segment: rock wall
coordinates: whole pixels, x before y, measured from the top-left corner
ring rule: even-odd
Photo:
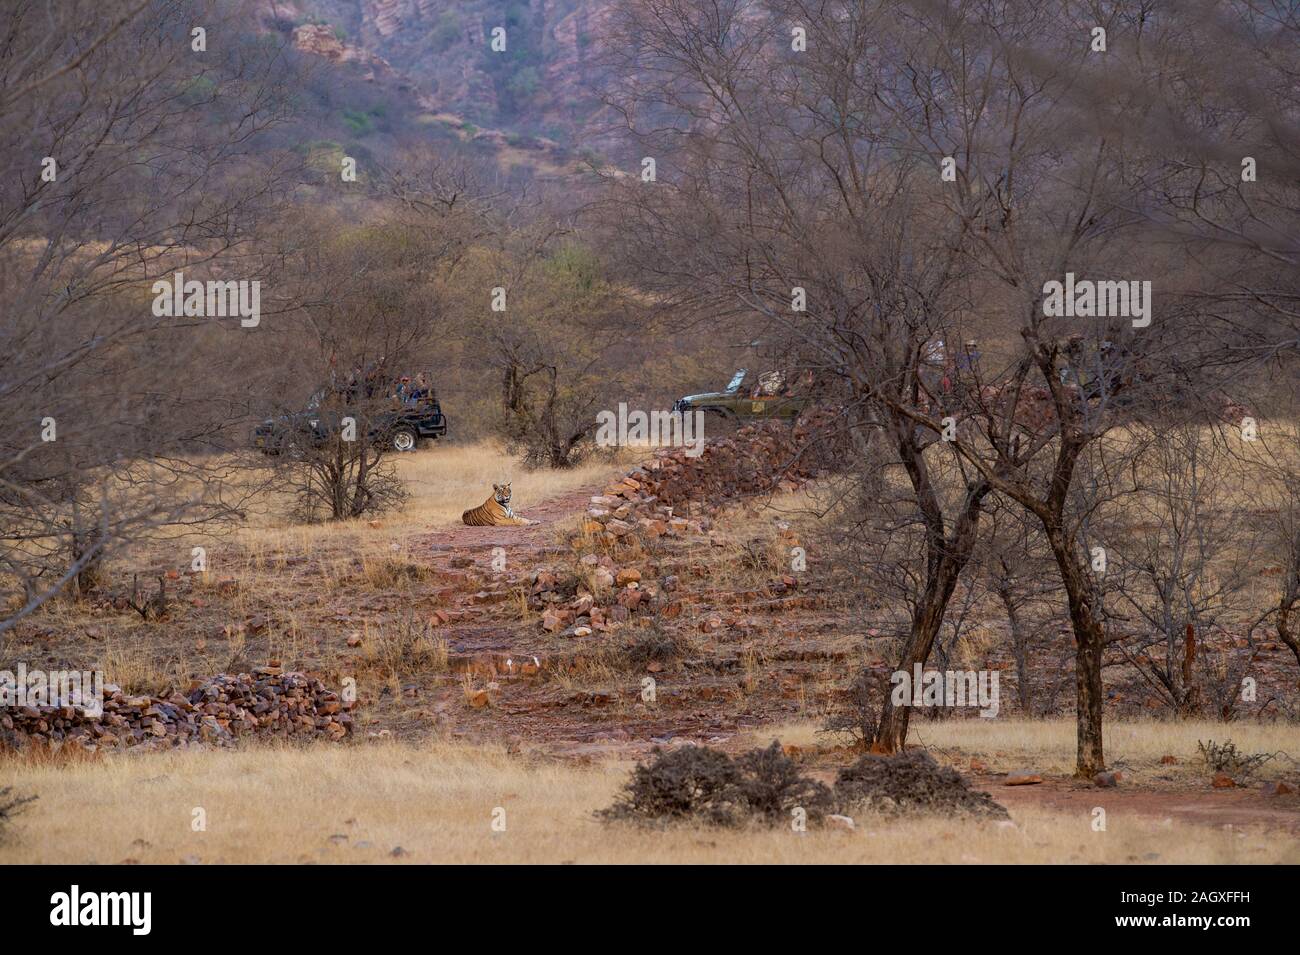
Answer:
[[[654,457],[605,490],[602,502],[594,502],[599,509],[618,508],[627,502],[634,517],[644,520],[647,512],[663,517],[663,508],[680,508],[693,503],[699,513],[712,513],[729,501],[777,490],[792,490],[823,471],[824,459],[817,446],[809,444],[815,433],[806,422],[792,428],[785,424],[765,423],[742,427],[731,437],[710,440],[699,455],[692,458],[686,448],[659,449]]]
[[[808,454],[811,432],[804,426],[765,424],[742,428],[732,437],[710,441],[698,457],[691,457],[685,448],[664,449],[592,498],[574,545],[581,551],[597,541],[610,545],[707,535],[719,510],[729,501],[777,490],[793,490],[821,472]],[[591,552],[580,556],[590,590],[562,591],[559,576],[546,570],[534,574],[529,608],[540,612],[543,631],[581,637],[618,628],[639,612],[652,611],[670,619],[679,615],[683,606],[671,596],[679,584],[675,575],[653,581],[643,578],[642,568],[616,565],[610,555]],[[712,615],[701,626],[707,633],[722,626],[722,619]],[[798,586],[793,576],[774,583],[777,589]]]
[[[312,737],[341,740],[352,732],[354,702],[347,702],[317,679],[299,672],[283,672],[277,666],[256,667],[252,673],[221,674],[193,686],[188,692],[151,696],[132,696],[113,685],[104,685],[103,713],[95,718],[77,707],[23,706],[0,713],[0,750],[77,745],[87,750],[142,748],[168,748],[192,745],[229,745],[244,735]]]

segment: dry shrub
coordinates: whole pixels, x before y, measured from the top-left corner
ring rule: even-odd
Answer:
[[[1247,777],[1251,775],[1265,763],[1273,759],[1278,754],[1272,753],[1248,754],[1238,749],[1233,740],[1225,740],[1222,744],[1212,740],[1197,742],[1202,759],[1209,768],[1217,772],[1223,772],[1235,776]]]
[[[378,445],[365,445],[360,452],[352,452],[340,463],[331,457],[329,448],[310,450],[307,459],[277,462],[284,472],[284,481],[293,497],[288,516],[296,522],[308,524],[375,516],[399,510],[409,501],[410,493],[400,478],[392,461],[380,458],[382,452]],[[360,454],[374,457],[363,468],[360,464]]]
[[[1007,811],[986,793],[972,790],[960,774],[950,767],[941,767],[923,750],[912,750],[889,756],[869,754],[839,772],[835,785],[835,796],[845,806],[860,806],[869,811],[895,815],[936,813],[946,815],[972,815],[1004,819],[1009,818]]]
[[[139,633],[128,633],[103,639],[101,651],[92,668],[103,672],[108,682],[118,685],[127,693],[158,695],[169,686],[177,684],[184,675],[183,648],[162,653]]]
[[[827,716],[824,728],[827,733],[843,737],[852,745],[867,745],[874,739],[885,694],[889,689],[885,677],[864,667],[857,674]]]
[[[745,570],[767,575],[783,573],[786,566],[786,554],[783,544],[779,539],[755,537],[740,544],[738,549],[737,560],[738,565]]]
[[[0,788],[0,840],[6,838],[8,830],[14,817],[23,811],[30,803],[35,801],[38,797],[34,796],[21,797],[12,795],[12,787]]]
[[[776,740],[766,748],[753,750],[738,757],[735,762],[741,777],[739,785],[748,812],[769,825],[777,826],[790,822],[792,808],[801,807],[806,811],[810,820],[819,820],[835,809],[832,793],[825,785],[804,775],[793,761],[785,754]]]
[[[622,648],[622,659],[629,668],[636,670],[642,669],[652,662],[666,665],[676,661],[690,651],[690,643],[684,636],[665,630],[657,624],[652,623],[632,636],[630,642]]]
[[[437,576],[436,570],[432,567],[394,558],[387,558],[376,561],[366,560],[363,565],[363,574],[368,583],[378,588],[389,589],[396,588],[409,583],[426,581]]]
[[[786,823],[797,806],[806,810],[809,821],[818,821],[833,810],[832,792],[822,784],[803,775],[775,741],[768,748],[753,750],[734,759],[721,751],[704,747],[685,747],[668,753],[656,748],[649,763],[639,763],[615,804],[597,814],[607,821],[630,821],[652,824],[686,821],[733,827],[752,821],[775,827]]]
[[[362,659],[372,664],[385,676],[393,677],[430,671],[441,672],[447,668],[448,648],[446,641],[435,633],[427,620],[415,615],[408,615],[398,620],[376,629],[369,634]]]

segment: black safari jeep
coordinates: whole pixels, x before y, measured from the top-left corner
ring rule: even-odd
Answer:
[[[415,450],[422,439],[436,439],[447,435],[447,421],[435,393],[430,388],[428,392],[403,399],[396,397],[368,399],[365,416],[368,420],[368,440],[372,443],[385,443],[392,451],[407,452]],[[253,446],[269,455],[291,453],[296,449],[322,446],[343,426],[345,417],[361,417],[346,404],[327,409],[321,407],[327,395],[327,388],[314,393],[304,411],[266,419],[253,432]]]

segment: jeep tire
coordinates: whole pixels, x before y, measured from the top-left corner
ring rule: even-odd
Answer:
[[[388,444],[391,450],[400,453],[415,451],[419,443],[419,434],[413,426],[408,424],[401,424],[392,429],[388,436]]]

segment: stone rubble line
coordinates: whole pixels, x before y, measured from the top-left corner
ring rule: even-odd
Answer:
[[[707,534],[712,529],[713,519],[728,501],[776,490],[794,490],[822,471],[802,461],[797,452],[809,439],[806,427],[757,425],[740,428],[733,437],[710,441],[699,456],[691,457],[684,448],[663,449],[591,498],[591,504],[582,519],[578,543],[601,543],[611,548],[632,537],[647,541]],[[534,574],[530,608],[543,611],[541,628],[548,632],[580,637],[613,629],[627,622],[639,606],[656,609],[665,617],[677,617],[682,610],[680,602],[662,603],[659,598],[677,589],[678,579],[672,575],[652,584],[642,581],[642,572],[634,567],[616,568],[610,556],[587,553],[580,560],[591,572],[597,594],[581,593],[566,605],[558,606],[558,576],[546,570]],[[599,606],[599,600],[616,590],[613,605]],[[721,623],[710,618],[703,626],[705,633],[720,627]],[[786,578],[786,586],[796,586],[794,578]]]
[[[103,714],[95,718],[76,706],[24,706],[0,712],[0,753],[7,749],[25,750],[34,746],[57,750],[66,745],[77,745],[88,751],[193,747],[198,748],[230,746],[241,736],[343,739],[353,733],[352,703],[314,677],[300,672],[283,672],[279,666],[262,666],[249,673],[223,673],[193,685],[186,693],[170,692],[157,696],[124,694],[118,685],[104,684]]]

